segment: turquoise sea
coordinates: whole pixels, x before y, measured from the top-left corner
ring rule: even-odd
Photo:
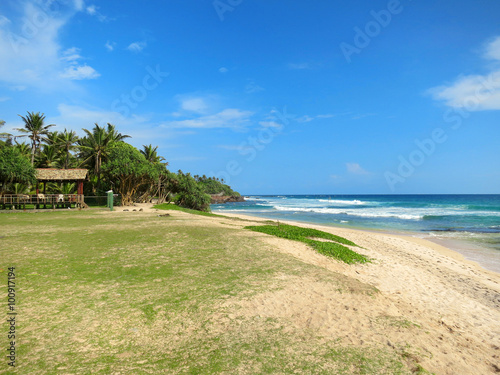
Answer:
[[[248,196],[245,202],[212,205],[213,212],[223,213],[228,212],[244,214],[277,220],[286,220],[319,224],[405,233],[433,240],[461,253],[469,259],[479,262],[483,267],[500,273],[500,194],[498,195],[294,195]]]

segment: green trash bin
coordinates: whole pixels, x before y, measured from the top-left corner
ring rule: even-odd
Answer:
[[[109,207],[110,211],[113,211],[113,191],[111,190],[109,191],[107,191],[107,207]]]

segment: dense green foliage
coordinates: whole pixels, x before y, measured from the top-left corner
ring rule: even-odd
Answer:
[[[75,131],[66,129],[62,132],[48,130],[54,125],[45,125],[45,114],[28,112],[27,116],[22,116],[25,127],[16,129],[23,134],[15,136],[5,133],[0,133],[0,147],[8,150],[2,157],[2,169],[0,177],[0,193],[11,192],[33,192],[34,168],[85,168],[89,170],[88,182],[84,186],[84,195],[102,196],[110,189],[122,196],[122,204],[126,205],[136,202],[150,202],[154,200],[158,203],[175,201],[179,206],[202,211],[210,211],[210,194],[240,196],[218,178],[193,176],[189,173],[172,173],[167,168],[168,164],[163,156],[158,155],[158,146],[144,145],[141,151],[124,141],[129,136],[119,132],[113,124],[102,126],[96,123],[92,129],[83,129],[85,137],[78,137]],[[75,184],[61,183],[47,183],[47,193],[74,192]],[[17,142],[17,138],[28,136],[30,144]],[[0,120],[0,127],[5,123]],[[31,165],[27,167],[26,161]]]
[[[356,244],[342,237],[310,228],[304,228],[282,224],[280,225],[246,226],[246,228],[254,231],[268,234],[287,239],[299,241],[308,244],[322,254],[333,257],[349,264],[356,263],[365,263],[370,261],[366,257],[350,249],[343,245],[358,247]],[[319,241],[314,239],[320,238],[328,241]]]
[[[0,181],[4,187],[11,183],[21,183],[28,184],[36,182],[35,175],[35,170],[27,158],[23,156],[17,148],[13,147],[0,147]]]
[[[238,192],[233,191],[230,186],[227,185],[222,181],[217,178],[211,177],[207,177],[204,175],[202,176],[194,176],[195,180],[200,184],[204,192],[208,194],[218,194],[226,196],[241,196]]]
[[[210,211],[210,203],[211,199],[209,195],[205,193],[201,185],[196,182],[196,181],[189,173],[185,174],[179,170],[175,180],[171,181],[172,190],[176,195],[174,200],[179,206],[202,211]]]
[[[114,191],[119,193],[122,198],[122,204],[127,205],[133,203],[134,199],[142,187],[158,179],[160,175],[165,169],[164,165],[149,163],[142,153],[134,147],[122,141],[114,142],[109,148],[108,155],[102,167],[103,174],[110,180],[110,184],[114,187]]]

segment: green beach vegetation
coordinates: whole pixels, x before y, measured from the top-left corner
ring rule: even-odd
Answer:
[[[84,137],[78,137],[75,131],[66,129],[62,132],[50,130],[55,124],[45,124],[45,115],[38,112],[28,112],[26,116],[20,116],[24,123],[24,127],[15,129],[21,134],[15,135],[0,132],[0,194],[34,193],[35,185],[35,168],[85,168],[89,170],[89,180],[84,186],[84,195],[89,196],[104,196],[106,191],[112,190],[120,195],[122,205],[129,205],[135,202],[149,202],[154,199],[157,203],[174,202],[182,207],[203,211],[210,211],[210,194],[240,197],[239,193],[234,191],[220,179],[212,177],[193,175],[179,171],[175,173],[168,170],[168,163],[164,157],[158,154],[158,146],[145,145],[139,150],[125,141],[131,136],[119,132],[113,124],[102,126],[96,123],[92,129],[83,129]],[[74,194],[76,190],[75,184],[67,183],[47,183],[47,193],[57,193]],[[25,136],[29,139],[28,144],[22,141]],[[5,124],[1,120],[0,127]]]
[[[345,246],[359,247],[358,245],[342,237],[318,230],[310,228],[306,228],[283,224],[275,225],[247,226],[246,229],[272,235],[279,237],[302,242],[310,246],[320,253],[324,255],[332,257],[342,261],[348,264],[359,263],[365,263],[370,262],[368,258],[356,252]]]

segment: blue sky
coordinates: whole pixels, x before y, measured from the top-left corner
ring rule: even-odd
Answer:
[[[213,1],[173,0],[151,1],[111,0],[3,0],[0,5],[0,119],[7,121],[3,131],[22,126],[18,115],[28,111],[43,112],[57,130],[91,128],[96,124],[114,123],[120,132],[131,135],[130,143],[139,148],[146,144],[159,145],[159,153],[169,161],[170,170],[220,176],[242,194],[500,193],[500,4],[497,0],[469,1],[309,1],[219,0]]]

